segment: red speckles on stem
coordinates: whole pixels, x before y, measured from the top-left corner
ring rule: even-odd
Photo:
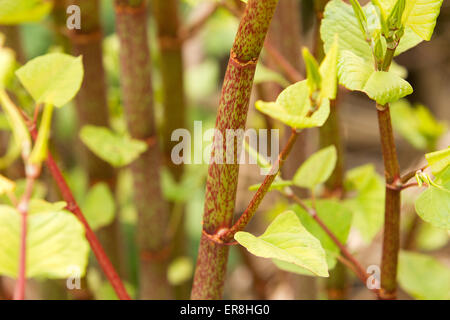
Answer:
[[[140,255],[140,283],[139,294],[141,299],[168,299],[173,297],[171,288],[166,277],[168,264],[169,252],[167,232],[169,221],[169,210],[162,196],[159,176],[162,158],[158,143],[155,142],[152,146],[130,165],[133,178],[135,203],[138,214],[137,239]],[[123,94],[126,120],[130,134],[133,138],[148,141],[152,139],[156,133],[153,104],[153,97],[151,79],[151,62],[147,32],[147,7],[145,1],[131,5],[132,1],[123,1],[116,1],[116,19],[117,31],[120,43],[120,55],[121,87]]]
[[[245,129],[248,108],[256,65],[269,25],[274,13],[278,0],[249,0],[235,39],[223,86],[216,123],[216,128],[226,137],[226,129]],[[203,223],[204,232],[208,234],[215,234],[220,228],[228,228],[231,224],[234,211],[239,169],[239,164],[219,164],[211,161],[208,173]],[[203,234],[201,240],[191,296],[192,299],[220,299],[222,292],[228,256],[228,247],[214,242]],[[221,151],[214,146],[211,157],[213,161],[216,156],[216,152],[221,152],[222,159],[226,159],[227,152],[226,147],[226,139],[223,139]],[[232,158],[236,159],[238,151],[235,147]]]

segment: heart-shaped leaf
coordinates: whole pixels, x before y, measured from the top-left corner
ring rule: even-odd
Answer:
[[[85,125],[80,132],[80,137],[83,142],[92,152],[105,161],[116,167],[121,167],[129,164],[139,157],[139,155],[147,150],[147,145],[145,142],[133,139],[113,132],[109,129],[105,127],[100,127],[89,125]]]
[[[62,106],[69,102],[77,93],[81,86],[83,78],[83,71],[82,56],[74,57],[66,54],[58,53],[51,53],[36,58],[30,61],[22,67],[17,70],[16,74],[23,85],[37,103],[43,103],[52,104],[58,107]]]
[[[316,275],[324,277],[328,277],[328,269],[324,250],[321,245],[319,240],[310,234],[301,223],[295,213],[290,210],[277,216],[262,235],[258,237],[246,232],[237,232],[234,238],[251,253],[260,257],[274,259],[294,264],[304,268]]]
[[[305,188],[314,189],[318,185],[323,183],[329,178],[335,167],[337,159],[337,154],[336,149],[334,145],[331,145],[315,153],[308,158],[299,168],[295,174],[293,179],[293,183],[297,186]]]
[[[450,300],[450,270],[447,266],[430,256],[412,252],[402,251],[399,256],[398,277],[400,285],[405,291],[415,298],[426,300]]]
[[[27,235],[26,268],[26,274],[28,278],[35,277],[56,278],[61,279],[73,276],[73,271],[76,267],[80,277],[84,275],[88,259],[89,246],[84,236],[84,228],[74,215],[66,211],[61,210],[50,212],[35,212],[28,216]],[[14,207],[0,205],[0,255],[0,273],[14,278],[17,277],[19,256],[21,221],[21,216]]]

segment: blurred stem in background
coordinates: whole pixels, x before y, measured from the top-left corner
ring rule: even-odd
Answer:
[[[133,138],[145,141],[149,146],[148,150],[130,165],[133,177],[135,202],[138,213],[138,229],[137,234],[140,258],[139,271],[139,299],[169,299],[173,297],[170,286],[167,280],[167,268],[170,256],[170,239],[167,239],[167,234],[169,215],[165,201],[162,196],[160,183],[161,157],[155,125],[151,76],[152,71],[147,30],[147,4],[145,0],[116,0],[115,3],[117,31],[120,43],[120,78],[125,110],[125,114],[130,134]]]
[[[67,15],[66,11],[67,9],[67,5],[65,0],[55,0],[53,8],[51,14],[52,21],[52,25],[54,37],[54,42],[62,47],[65,53],[71,53],[71,45],[68,36],[68,30],[66,25]]]
[[[178,0],[152,0],[153,15],[156,21],[159,50],[160,74],[161,72],[163,95],[163,120],[161,133],[163,142],[162,147],[165,165],[167,166],[172,176],[177,183],[181,182],[183,174],[183,166],[174,164],[171,158],[171,152],[173,148],[178,142],[172,141],[171,136],[173,131],[177,129],[186,127],[186,106],[184,82],[183,79],[184,75],[182,49],[183,44],[180,33],[179,4]],[[186,237],[184,230],[184,208],[180,208],[181,205],[174,203],[170,203],[170,209],[171,215],[179,214],[183,215],[173,230],[173,249],[171,253],[172,258],[185,254],[187,248]],[[184,283],[176,288],[176,299],[189,299],[190,283]]]
[[[202,234],[191,296],[192,299],[220,299],[222,295],[228,257],[228,247],[211,241],[209,235],[215,235],[224,229],[230,227],[233,219],[239,170],[236,157],[239,151],[234,148],[234,159],[233,164],[220,164],[212,162],[209,167],[206,190]],[[227,129],[245,129],[248,109],[256,66],[264,41],[278,1],[274,0],[249,0],[234,41],[222,89],[216,123],[216,127],[225,137]],[[224,141],[221,149],[222,160],[227,158],[226,141]],[[216,147],[212,148],[211,160],[215,158]]]
[[[91,125],[109,127],[109,114],[107,100],[107,94],[105,78],[105,73],[103,65],[102,44],[102,31],[100,21],[100,4],[98,0],[69,0],[66,4],[74,4],[79,6],[81,10],[81,29],[75,29],[70,32],[69,37],[73,54],[76,56],[82,55],[85,73],[83,82],[80,90],[76,97],[75,101],[78,117],[79,127],[86,125]],[[82,164],[88,173],[89,179],[89,185],[92,186],[98,182],[107,182],[113,194],[116,184],[116,174],[113,168],[106,162],[100,159],[84,146],[80,144],[82,151]],[[116,219],[108,226],[97,232],[103,245],[114,266],[118,269],[120,274],[123,275],[123,266],[121,266],[120,243],[120,229],[118,219],[116,214]]]
[[[325,185],[325,196],[336,196],[340,198],[344,198],[343,182],[345,169],[344,160],[344,146],[342,142],[342,133],[340,121],[339,103],[338,98],[330,102],[330,113],[329,117],[323,126],[319,130],[319,139],[320,149],[333,145],[337,148],[337,160],[335,168],[332,174]],[[346,299],[348,289],[347,276],[347,269],[338,261],[335,268],[330,271],[330,277],[326,281],[327,294],[329,299],[336,300],[341,300]],[[322,61],[325,55],[323,45],[320,34],[320,28],[325,7],[329,0],[314,0],[314,7],[316,19],[315,24],[313,51],[315,56],[318,61]]]

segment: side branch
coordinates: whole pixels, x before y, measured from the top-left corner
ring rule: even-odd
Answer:
[[[221,236],[221,240],[225,242],[225,243],[230,241],[238,231],[242,231],[247,225],[250,221],[269,189],[276,177],[280,171],[284,163],[296,141],[298,136],[298,132],[293,128],[291,135],[285,147],[279,155],[276,163],[272,167],[270,172],[265,178],[263,182],[253,197],[247,208],[237,221],[235,222],[233,226],[229,229]]]

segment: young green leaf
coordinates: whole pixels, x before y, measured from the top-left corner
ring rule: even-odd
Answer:
[[[309,89],[309,93],[311,94],[319,90],[320,90],[321,86],[322,77],[319,71],[319,66],[316,60],[311,54],[307,48],[306,47],[302,49],[303,58],[305,63],[307,76],[307,84]]]
[[[10,25],[11,24],[19,24],[29,22],[37,22],[44,18],[48,14],[50,13],[52,6],[52,2],[43,0],[0,0],[0,24]]]
[[[421,105],[412,106],[407,100],[402,99],[392,104],[390,108],[391,112],[391,117],[394,129],[414,147],[421,150],[434,150],[438,140],[445,131],[446,127],[444,123],[437,120],[425,106]]]
[[[428,163],[431,168],[433,173],[435,176],[439,174],[443,171],[448,167],[450,166],[450,147],[446,149],[426,154],[425,157],[427,159]]]
[[[56,279],[64,279],[73,276],[74,268],[79,272],[78,276],[84,276],[88,260],[89,246],[84,236],[84,228],[74,215],[66,211],[55,211],[53,212],[37,212],[28,216],[27,239],[26,274],[27,278],[36,277],[42,277]],[[0,252],[0,274],[6,275],[15,278],[17,277],[19,256],[21,217],[17,210],[12,207],[1,205],[0,210]]]
[[[367,19],[358,0],[350,0],[354,13],[358,21],[361,30],[364,36],[365,35],[370,35],[368,28]]]
[[[375,100],[378,104],[384,105],[387,103],[394,102],[412,93],[413,92],[413,88],[408,82],[392,72],[376,71],[369,78],[361,91],[365,92],[371,99]]]
[[[15,183],[2,175],[0,175],[0,195],[6,194],[14,192],[15,188]]]
[[[320,241],[310,234],[302,225],[295,213],[290,211],[281,214],[272,222],[264,233],[258,237],[246,232],[237,232],[234,238],[251,253],[260,257],[274,259],[291,263],[308,270],[318,276],[328,277],[328,269],[324,250],[321,246]]]
[[[372,49],[367,40],[367,36],[361,29],[360,25],[351,5],[347,4],[341,0],[332,0],[326,6],[320,32],[324,45],[325,52],[329,51],[333,43],[335,34],[339,35],[339,51],[347,50],[352,52],[357,56],[368,62],[372,67],[374,64]],[[370,3],[361,8],[367,20],[368,35],[375,39],[377,33],[387,33],[387,29],[383,31],[383,19],[380,20],[377,7]],[[423,40],[407,25],[404,30],[404,34],[395,52],[396,56],[413,47]],[[383,37],[382,45],[384,51],[386,47],[386,42]],[[384,12],[379,12],[382,16]],[[384,25],[384,30],[388,27]]]
[[[47,158],[48,146],[48,142],[50,135],[51,122],[52,118],[53,110],[53,104],[45,104],[44,110],[36,141],[34,146],[30,155],[29,162],[33,164],[41,164]]]
[[[387,28],[390,30],[396,30],[400,29],[403,25],[402,22],[402,18],[405,8],[405,0],[396,0],[396,1],[387,18]]]
[[[27,127],[24,121],[17,108],[14,104],[10,99],[5,90],[0,88],[0,103],[2,106],[5,114],[11,127],[15,141],[20,146],[23,157],[28,157],[31,147],[31,138]]]
[[[428,189],[423,192],[415,202],[415,208],[418,215],[425,221],[436,227],[450,230],[450,178],[445,181],[439,181],[442,187],[437,187],[431,184]],[[447,171],[450,171],[450,167],[447,167]],[[450,177],[450,174],[446,175]]]
[[[89,189],[89,190],[83,202],[82,206],[83,212],[89,224],[93,230],[97,230],[101,228],[109,225],[113,222],[115,215],[115,204],[113,195],[111,193],[110,189],[106,183],[98,183]]]
[[[347,172],[344,183],[345,189],[349,197],[344,201],[344,205],[353,213],[353,223],[365,243],[369,244],[381,229],[384,221],[384,210],[385,186],[382,177],[377,174],[372,164],[367,164],[353,169]]]
[[[366,36],[361,29],[360,25],[351,5],[345,3],[341,0],[331,0],[327,5],[324,12],[324,17],[320,29],[321,37],[324,43],[325,52],[327,52],[331,49],[336,33],[339,37],[339,50],[349,50],[365,60],[371,61],[372,57],[372,52],[370,46],[366,40]],[[363,9],[364,13],[368,20],[376,20],[369,17],[377,13],[369,11],[367,5]]]
[[[422,223],[419,227],[414,243],[419,251],[431,251],[438,250],[446,246],[450,239],[450,235],[448,230],[437,228],[428,223]]]
[[[6,84],[13,73],[13,70],[16,62],[15,58],[15,54],[13,50],[8,48],[4,48],[3,45],[5,40],[5,36],[4,35],[0,33],[0,89],[5,87]]]
[[[415,0],[411,1],[406,1],[406,6],[402,18],[402,22],[409,27],[424,40],[430,40],[433,33],[443,0]],[[390,14],[396,2],[395,0],[379,0],[381,6],[386,13]]]
[[[338,37],[336,34],[333,44],[330,49],[327,53],[319,68],[320,74],[322,78],[320,96],[327,99],[334,100],[336,96],[338,84],[337,76],[338,50],[339,50],[338,43]]]
[[[394,102],[403,97],[412,93],[413,89],[409,83],[393,72],[374,71],[373,65],[361,58],[357,56],[351,51],[342,51],[338,66],[339,82],[350,90],[355,90],[364,92],[372,99],[383,105],[390,102]]]
[[[316,210],[319,217],[338,239],[342,243],[346,243],[350,230],[352,222],[352,213],[342,204],[335,200],[318,200],[316,203]],[[326,259],[329,271],[335,267],[340,250],[338,247],[317,222],[304,209],[297,205],[293,206],[293,207],[303,226],[315,237],[319,240],[326,253]],[[282,269],[290,268],[288,271],[303,274],[311,274],[304,269],[297,266],[289,266],[285,263],[280,263],[276,262],[276,265]],[[310,201],[306,203],[310,205]]]
[[[412,252],[405,251],[401,251],[399,256],[398,275],[399,282],[402,289],[415,298],[426,300],[450,300],[450,270],[447,266],[430,256]]]
[[[126,136],[115,133],[105,127],[98,127],[90,125],[85,125],[80,132],[80,137],[82,141],[92,152],[105,161],[116,167],[121,167],[129,164],[139,157],[139,155],[147,150],[147,145],[145,142],[130,138]]]
[[[179,285],[186,282],[191,278],[193,274],[194,266],[191,258],[183,256],[177,258],[173,261],[170,264],[167,271],[167,278],[169,282],[173,285]]]
[[[48,213],[60,211],[67,207],[67,203],[63,201],[52,203],[46,201],[38,198],[34,198],[30,200],[28,214],[30,215],[38,213]]]
[[[347,50],[341,52],[340,58],[338,64],[338,72],[339,82],[343,85],[350,90],[354,91],[355,90],[362,91],[365,85],[370,77],[374,72],[374,68],[372,64],[357,55],[354,52]]]
[[[330,112],[329,100],[324,98],[319,107],[312,115],[308,115],[311,109],[311,101],[309,98],[309,90],[305,80],[296,83],[286,88],[279,96],[276,102],[269,102],[257,101],[255,105],[259,111],[292,127],[298,129],[308,128],[322,126],[328,117]]]
[[[315,153],[308,158],[299,168],[295,174],[293,180],[294,185],[301,187],[310,189],[314,189],[317,185],[321,184],[327,180],[333,171],[335,167],[337,159],[337,154],[335,146],[331,145]]]
[[[43,103],[52,104],[58,107],[62,106],[69,102],[76,94],[80,88],[83,78],[83,73],[82,56],[74,57],[66,54],[58,53],[51,53],[36,58],[30,61],[22,67],[17,70],[16,74],[23,85],[32,96],[36,103]]]

